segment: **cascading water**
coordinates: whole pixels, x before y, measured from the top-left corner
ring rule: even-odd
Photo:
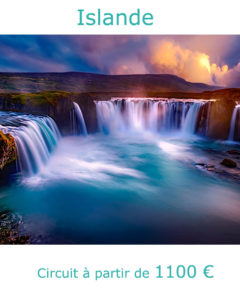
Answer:
[[[73,112],[73,133],[76,135],[81,135],[81,134],[86,136],[88,134],[86,124],[81,110],[79,106],[76,102],[73,102],[74,109]]]
[[[161,132],[178,131],[184,133],[193,134],[196,132],[197,122],[201,108],[206,105],[209,105],[207,101],[200,100],[196,101],[192,100],[185,100],[173,99],[169,100],[163,99],[150,99],[130,98],[128,99],[113,99],[110,101],[96,101],[96,106],[99,129],[106,134],[117,132],[132,131],[136,132],[141,131]]]
[[[240,193],[239,184],[234,182],[237,175],[237,168],[228,170],[220,165],[221,157],[225,157],[229,146],[224,143],[215,142],[207,139],[184,139],[184,132],[204,134],[208,123],[210,103],[206,101],[154,99],[113,100],[96,102],[97,115],[100,129],[106,133],[117,133],[122,131],[124,135],[119,134],[108,136],[97,134],[83,138],[76,136],[62,137],[48,162],[44,165],[59,138],[59,132],[51,118],[11,113],[0,113],[1,130],[11,133],[15,137],[19,155],[19,164],[23,172],[34,176],[23,176],[20,182],[15,180],[1,191],[0,214],[7,211],[7,226],[13,226],[14,237],[17,230],[14,219],[8,217],[8,212],[21,218],[19,229],[21,236],[30,236],[30,243],[55,244],[112,243],[116,244],[203,243],[240,243]]]
[[[1,112],[0,115],[0,129],[5,133],[10,133],[14,137],[16,144],[18,159],[17,163],[19,168],[21,172],[25,174],[30,175],[37,173],[47,161],[51,153],[57,144],[60,137],[60,133],[56,124],[50,117],[44,117]]]
[[[232,116],[230,129],[229,136],[229,140],[232,141],[236,141],[240,140],[240,105],[236,105],[233,112]]]
[[[184,132],[192,134],[194,134],[196,129],[196,124],[199,113],[199,111],[201,107],[204,103],[200,102],[194,102],[190,107],[187,113],[183,119],[183,124],[182,128]]]

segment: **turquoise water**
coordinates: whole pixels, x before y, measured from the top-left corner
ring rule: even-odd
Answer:
[[[97,134],[84,137],[79,136],[62,138],[46,165],[35,175],[16,179],[10,186],[1,188],[0,195],[0,210],[7,209],[20,215],[23,221],[22,232],[31,234],[33,243],[97,243],[138,244],[151,243],[156,244],[167,243],[240,243],[240,185],[236,183],[219,178],[196,167],[195,163],[204,160],[208,155],[209,149],[218,150],[224,150],[227,146],[223,144],[193,137],[166,137],[155,134],[145,134],[105,136],[101,134]]]

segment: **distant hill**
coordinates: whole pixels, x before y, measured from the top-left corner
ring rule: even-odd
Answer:
[[[54,91],[59,90],[73,92],[86,92],[101,93],[108,92],[126,93],[135,91],[143,95],[151,93],[186,92],[193,93],[208,91],[212,91],[221,88],[201,83],[195,83],[189,82],[175,75],[163,74],[125,75],[106,75],[89,73],[75,72],[68,72],[66,73],[0,73],[0,93],[10,93],[15,92],[30,93],[45,91]]]

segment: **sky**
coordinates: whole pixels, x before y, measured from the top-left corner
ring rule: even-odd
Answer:
[[[240,87],[240,35],[180,35],[176,36],[172,35],[124,35],[60,35],[56,36],[52,35],[20,35],[16,36],[0,35],[0,72],[66,72],[70,71],[89,72],[105,74],[173,74],[192,82],[199,82],[226,87]]]

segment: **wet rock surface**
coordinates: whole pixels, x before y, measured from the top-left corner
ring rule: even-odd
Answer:
[[[226,158],[222,160],[221,164],[227,167],[232,168],[236,168],[237,166],[236,162],[231,159],[227,158]]]
[[[210,174],[218,176],[222,178],[223,179],[233,181],[239,183],[240,183],[240,151],[237,149],[230,149],[226,151],[218,151],[210,149],[206,149],[205,151],[207,154],[206,158],[199,162],[195,162],[195,166],[209,173]]]
[[[12,135],[8,134],[4,134],[0,129],[0,186],[7,183],[9,181],[12,174],[16,173],[16,161],[17,157],[16,146],[15,141]]]
[[[227,153],[231,155],[239,155],[240,157],[240,151],[236,149],[231,149],[233,150],[228,150]]]
[[[2,169],[8,164],[16,160],[16,148],[14,138],[9,134],[4,134],[1,130],[0,133],[0,170],[4,170]]]
[[[21,233],[21,228],[23,224],[23,222],[21,216],[12,213],[11,211],[6,210],[1,212],[0,213],[0,244],[29,244],[31,243],[31,239],[29,235]]]

